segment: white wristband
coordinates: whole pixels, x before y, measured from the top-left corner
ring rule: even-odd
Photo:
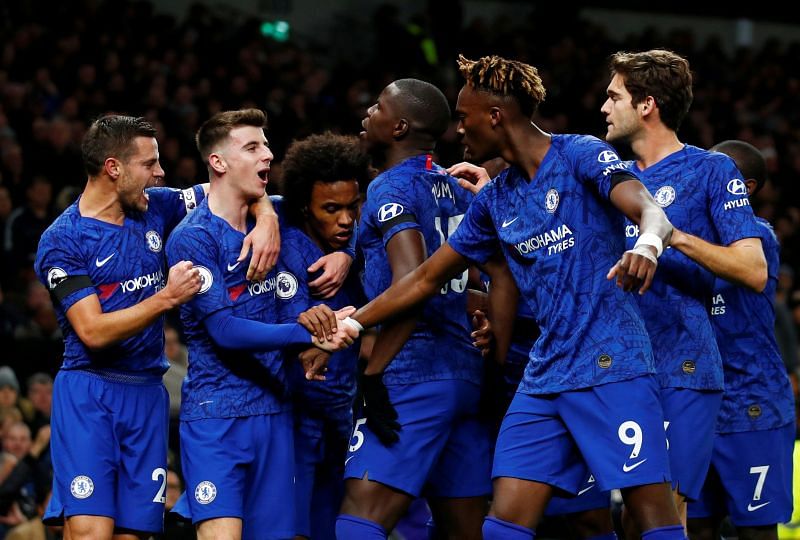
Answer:
[[[646,232],[641,234],[636,242],[634,247],[638,247],[642,245],[647,246],[653,246],[656,250],[656,257],[660,257],[663,251],[663,243],[660,237],[653,233]]]
[[[646,245],[639,245],[628,251],[628,252],[636,254],[642,256],[646,258],[655,264],[658,264],[656,255],[655,257],[652,252]]]
[[[349,316],[339,321],[349,326],[354,329],[360,334],[364,331],[364,327],[357,321]]]

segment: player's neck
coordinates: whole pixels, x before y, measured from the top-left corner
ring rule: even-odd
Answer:
[[[633,141],[631,145],[631,149],[637,157],[637,166],[643,170],[657,163],[672,154],[683,149],[684,145],[679,141],[676,132],[662,126],[660,128],[647,131],[644,136]]]
[[[526,173],[528,179],[532,179],[536,174],[551,145],[552,137],[531,122],[515,128],[507,135],[507,143],[500,156]]]
[[[385,160],[380,169],[382,171],[387,170],[402,162],[409,158],[421,155],[430,154],[434,153],[434,147],[425,148],[418,146],[413,146],[398,145],[389,147],[385,153]]]
[[[247,232],[247,217],[249,201],[243,195],[240,190],[235,189],[234,182],[218,179],[210,184],[209,192],[207,196],[209,209],[216,216],[224,220],[233,228],[238,231],[245,233]]]
[[[90,218],[118,225],[124,224],[125,213],[114,184],[110,179],[102,177],[89,178],[78,204],[78,208],[81,216]]]

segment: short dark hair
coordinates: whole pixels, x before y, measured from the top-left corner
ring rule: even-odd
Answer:
[[[369,156],[362,150],[358,137],[337,135],[330,132],[312,135],[305,139],[293,142],[290,146],[282,163],[284,204],[285,215],[289,223],[298,226],[304,221],[303,209],[310,203],[313,186],[315,182],[333,183],[337,181],[354,179],[363,187],[369,180]]]
[[[632,97],[632,105],[636,106],[648,96],[653,97],[659,109],[661,121],[674,132],[678,130],[690,107],[693,99],[691,70],[687,60],[674,52],[664,49],[653,49],[645,52],[618,52],[612,55],[609,62],[611,74],[619,74],[624,78],[625,86]]]
[[[733,159],[737,167],[744,177],[744,180],[752,179],[756,181],[756,186],[752,194],[754,194],[761,190],[768,177],[766,161],[762,153],[754,146],[744,141],[738,140],[726,140],[712,147],[711,150],[725,154]]]
[[[262,128],[266,127],[267,118],[265,113],[258,109],[251,108],[239,110],[219,112],[204,122],[197,131],[195,139],[197,147],[204,162],[207,160],[215,145],[226,138],[235,127],[250,126]]]
[[[155,137],[157,132],[153,126],[142,117],[135,117],[119,115],[106,115],[94,121],[84,137],[81,148],[84,165],[89,176],[96,176],[101,172],[107,158],[113,157],[125,163],[135,151],[134,140],[138,137]]]
[[[418,79],[407,78],[394,81],[393,85],[397,90],[399,99],[397,103],[401,113],[406,116],[411,123],[411,128],[416,131],[426,133],[435,139],[439,139],[448,129],[452,116],[450,106],[444,94],[435,85]]]
[[[475,61],[467,59],[460,54],[457,61],[459,70],[468,85],[476,90],[487,92],[500,97],[509,97],[514,99],[519,105],[521,112],[528,118],[532,117],[541,102],[545,99],[546,91],[537,70],[534,66],[495,55],[482,57]]]

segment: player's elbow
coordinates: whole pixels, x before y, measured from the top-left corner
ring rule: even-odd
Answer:
[[[91,327],[81,328],[83,329],[75,328],[76,332],[82,343],[88,348],[93,351],[97,351],[108,347],[112,342],[108,338],[106,333],[96,328]]]
[[[763,292],[766,287],[768,280],[768,273],[767,266],[765,261],[760,261],[756,268],[750,274],[747,284],[749,288],[758,293]]]

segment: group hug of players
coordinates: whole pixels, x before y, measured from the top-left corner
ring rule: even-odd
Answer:
[[[592,136],[547,134],[530,121],[546,93],[535,67],[494,56],[458,62],[465,81],[455,110],[466,161],[445,170],[431,156],[453,117],[446,97],[433,85],[413,78],[387,85],[364,118],[361,140],[327,133],[293,143],[282,163],[285,196],[271,201],[264,194],[272,158],[264,132],[266,116],[255,108],[219,113],[203,124],[195,137],[211,183],[184,190],[149,187],[163,178],[154,129],[142,119],[109,115],[94,122],[82,145],[89,178],[84,194],[55,221],[40,241],[35,270],[52,293],[65,338],[65,356],[54,389],[52,452],[55,476],[46,520],[65,520],[67,538],[137,538],[162,530],[168,429],[162,325],[164,312],[179,305],[190,356],[181,403],[181,461],[187,489],[173,510],[193,521],[200,539],[385,539],[417,497],[425,497],[432,512],[430,538],[531,539],[544,514],[572,514],[581,537],[615,539],[608,492],[621,490],[625,536],[662,540],[687,537],[696,538],[717,538],[720,519],[728,514],[743,539],[775,539],[776,525],[790,517],[794,402],[772,331],[779,248],[770,225],[754,216],[747,197],[763,185],[766,170],[760,153],[745,142],[727,141],[711,152],[679,142],[677,131],[692,101],[691,76],[686,60],[666,50],[612,55],[608,97],[601,110],[609,126],[605,142]],[[610,143],[624,144],[636,157],[622,161]]]

